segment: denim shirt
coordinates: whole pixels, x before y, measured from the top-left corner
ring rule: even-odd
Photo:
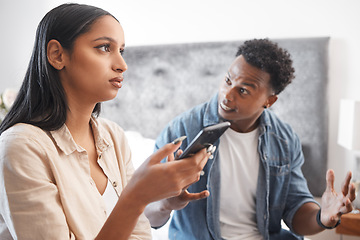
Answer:
[[[292,231],[292,219],[297,210],[306,202],[316,202],[308,189],[306,180],[303,175],[301,169],[304,160],[299,139],[290,126],[281,121],[270,111],[265,109],[260,118],[260,129],[258,149],[260,160],[256,197],[256,218],[258,229],[264,239],[303,239],[303,238],[281,228],[281,218]],[[208,198],[189,203],[184,209],[175,211],[169,229],[169,238],[186,240],[197,239],[221,239],[219,218],[220,200],[220,185],[219,153],[215,151],[213,159],[209,159],[204,169],[205,174],[199,180],[188,188],[188,192],[199,192],[207,189],[211,192]],[[209,102],[199,105],[177,117],[167,125],[157,139],[155,148],[159,148],[180,136],[187,136],[180,149],[185,149],[202,128],[221,122],[218,113],[217,93]],[[214,145],[218,147],[220,139]]]

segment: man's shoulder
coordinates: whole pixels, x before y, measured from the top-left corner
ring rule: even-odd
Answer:
[[[198,105],[180,114],[170,121],[169,126],[182,125],[182,126],[195,125],[202,125],[203,120],[204,118],[204,114],[208,105],[208,102],[206,102]]]
[[[167,124],[158,137],[156,141],[157,146],[160,147],[166,143],[170,142],[177,138],[181,136],[187,136],[188,139],[192,139],[204,126],[204,117],[208,104],[208,102],[198,105],[180,114],[173,119]]]
[[[280,118],[273,111],[269,110],[265,110],[264,112],[263,123],[265,126],[269,126],[269,131],[283,138],[292,139],[296,134],[294,130],[291,125]]]

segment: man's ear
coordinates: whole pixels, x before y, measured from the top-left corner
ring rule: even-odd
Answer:
[[[49,62],[55,69],[60,70],[64,68],[65,58],[64,54],[64,50],[60,43],[57,40],[53,39],[49,41],[47,47],[47,58]]]
[[[269,108],[270,107],[277,101],[278,97],[277,95],[272,95],[270,96],[269,96],[267,100],[265,105],[264,106],[265,108]]]

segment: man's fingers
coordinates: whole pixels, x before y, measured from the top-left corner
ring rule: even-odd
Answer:
[[[346,198],[344,201],[346,201],[342,204],[344,205],[339,208],[339,214],[337,214],[341,216],[343,214],[345,214],[350,212],[354,209],[353,208],[352,204],[350,200]]]
[[[348,196],[347,195],[349,191],[349,187],[352,175],[351,171],[349,171],[346,176],[344,181],[342,185],[342,192],[344,196]]]
[[[355,200],[356,196],[356,188],[354,183],[350,183],[350,188],[348,196],[351,202]]]
[[[334,189],[334,179],[335,181],[334,171],[331,169],[329,169],[326,174],[326,183],[327,181],[326,191],[333,191]]]

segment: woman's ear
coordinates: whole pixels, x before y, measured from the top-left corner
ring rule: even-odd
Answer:
[[[50,40],[47,46],[47,58],[49,62],[55,69],[60,70],[64,68],[64,60],[65,62],[64,54],[64,50],[60,43],[57,40],[53,39],[51,40]]]

